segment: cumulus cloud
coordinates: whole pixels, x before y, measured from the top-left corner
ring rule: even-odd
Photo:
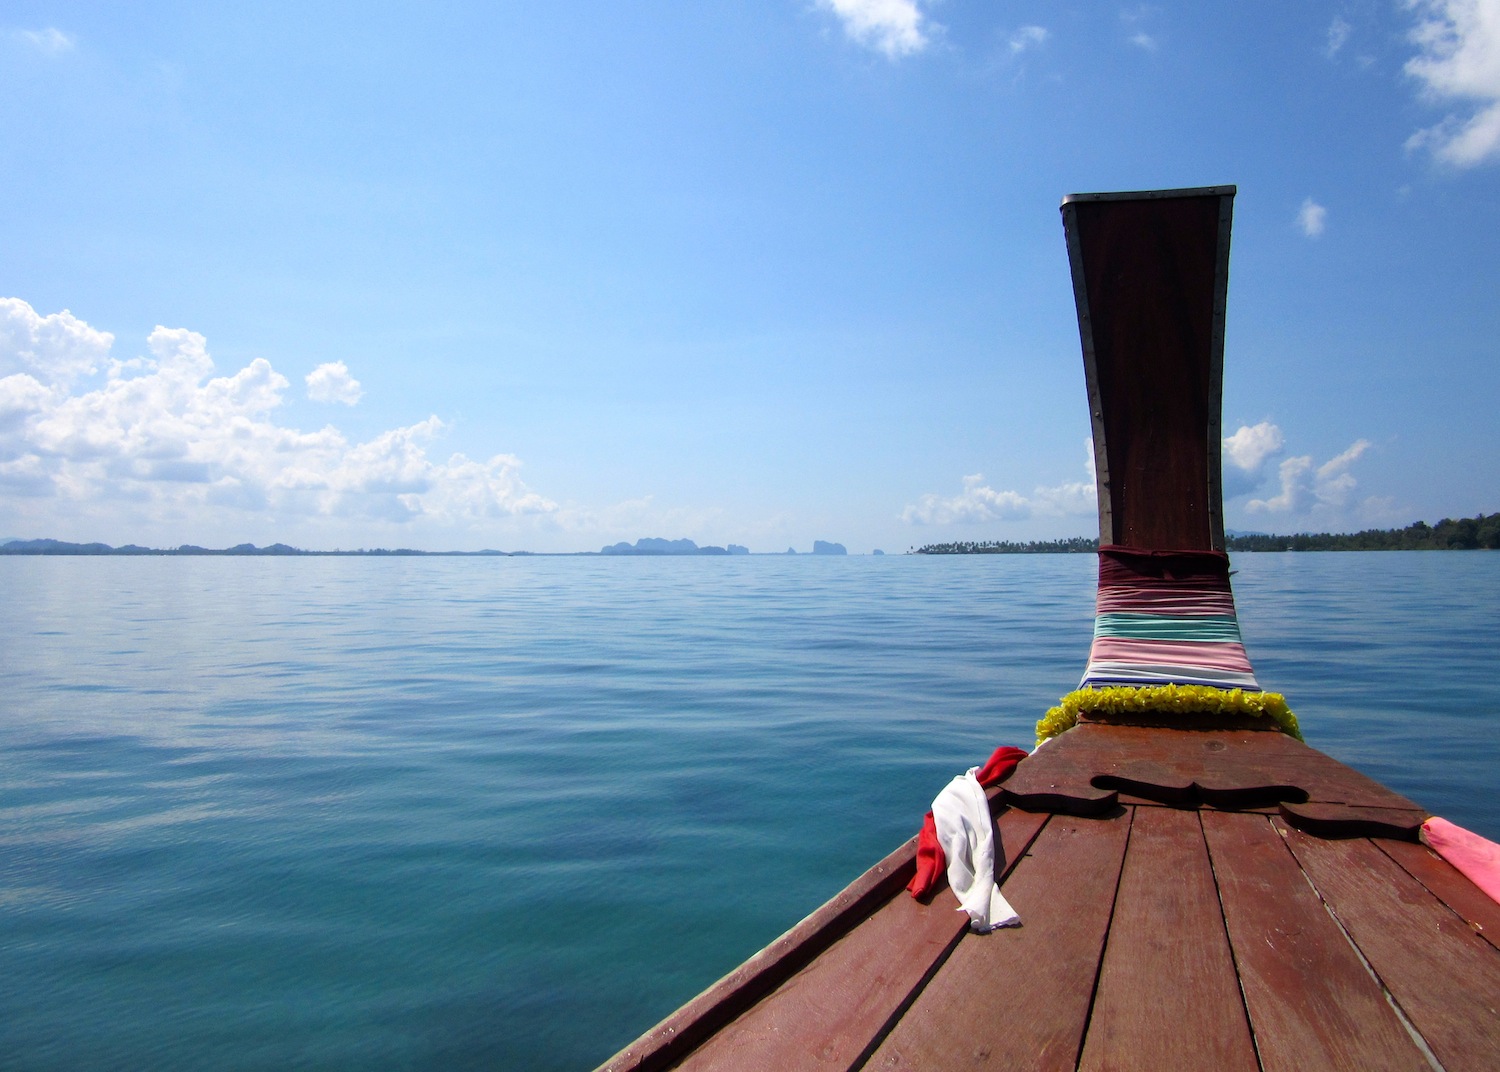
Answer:
[[[933,493],[923,494],[917,503],[907,505],[900,516],[905,523],[920,525],[941,525],[1016,520],[1037,516],[1087,516],[1097,511],[1092,439],[1085,442],[1088,475],[1088,481],[1067,482],[1049,487],[1039,486],[1028,496],[1009,490],[998,491],[988,486],[982,473],[963,477],[961,490],[956,496],[946,497]]]
[[[156,328],[147,339],[149,355],[127,361],[105,360],[114,338],[65,313],[40,316],[23,300],[0,300],[0,370],[21,369],[0,379],[0,498],[20,496],[95,507],[113,502],[135,504],[137,517],[201,517],[207,507],[255,512],[286,520],[297,518],[377,519],[396,522],[424,519],[450,524],[555,513],[559,506],[528,488],[519,477],[520,460],[505,453],[481,462],[456,453],[443,462],[428,455],[429,446],[446,428],[437,416],[352,444],[332,425],[307,433],[274,420],[290,382],[261,357],[229,376],[216,376],[204,336],[186,329]],[[103,379],[88,389],[73,389],[72,378],[103,365]],[[320,380],[359,388],[345,371]]]
[[[902,521],[913,524],[949,524],[1021,519],[1030,516],[1032,511],[1031,503],[1023,496],[1013,491],[997,491],[985,485],[982,473],[963,477],[963,491],[948,499],[933,493],[924,494],[917,503],[906,506],[901,516]]]
[[[71,50],[75,44],[74,37],[54,27],[48,27],[40,30],[20,30],[15,33],[19,39],[38,51],[48,55],[57,55]]]
[[[1353,464],[1371,445],[1367,440],[1359,439],[1343,452],[1319,466],[1310,455],[1288,458],[1281,463],[1279,470],[1281,491],[1269,499],[1253,499],[1246,505],[1253,513],[1281,513],[1299,515],[1321,510],[1325,512],[1341,510],[1349,504],[1358,481],[1349,470]]]
[[[861,45],[875,49],[891,59],[922,51],[930,42],[929,25],[921,8],[923,0],[818,0],[818,6],[834,14],[841,22],[847,35]]]
[[[343,361],[323,363],[305,377],[308,398],[316,401],[330,403],[341,403],[352,407],[362,399],[363,391],[359,381],[352,377]]]
[[[97,331],[65,310],[45,316],[38,315],[27,302],[13,298],[0,298],[0,375],[21,372],[38,375],[47,382],[69,382],[80,375],[92,373],[106,358],[113,343],[111,333]]]
[[[1300,207],[1297,219],[1298,224],[1304,235],[1310,238],[1320,237],[1325,228],[1327,211],[1326,207],[1307,197]]]
[[[1008,43],[1011,54],[1018,54],[1030,49],[1041,45],[1046,42],[1050,35],[1049,31],[1044,27],[1036,25],[1028,25],[1020,28],[1010,36]]]
[[[1409,6],[1418,11],[1420,20],[1409,36],[1420,52],[1405,65],[1406,72],[1421,82],[1424,96],[1431,100],[1472,102],[1473,110],[1467,114],[1451,114],[1435,125],[1420,131],[1407,140],[1407,149],[1428,149],[1439,161],[1463,169],[1500,156],[1500,0],[1409,0]]]
[[[1222,493],[1225,500],[1253,492],[1264,482],[1266,462],[1283,451],[1285,441],[1281,429],[1269,421],[1262,421],[1255,425],[1242,425],[1237,431],[1223,439]]]

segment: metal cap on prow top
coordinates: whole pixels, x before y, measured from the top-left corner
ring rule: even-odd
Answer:
[[[1222,374],[1231,223],[1235,185],[1170,190],[1067,195],[1061,203],[1082,343],[1095,452],[1101,544],[1156,550],[1224,550],[1221,478]]]

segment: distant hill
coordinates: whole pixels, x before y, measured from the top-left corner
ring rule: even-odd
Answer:
[[[749,554],[749,549],[732,543],[728,547],[708,546],[700,547],[691,539],[668,540],[661,538],[640,538],[633,544],[621,542],[602,548],[600,553],[604,555],[651,556],[715,555]]]
[[[828,542],[820,540],[814,540],[812,553],[816,555],[847,555],[847,550],[845,546],[839,543]]]
[[[355,551],[308,551],[280,543],[262,547],[247,543],[224,549],[213,549],[187,544],[168,549],[156,549],[131,544],[115,547],[102,543],[75,543],[50,539],[14,540],[0,545],[0,555],[144,555],[167,556],[456,556],[472,555],[485,556],[503,556],[511,553],[491,550],[472,552],[431,552],[409,549],[363,549]]]

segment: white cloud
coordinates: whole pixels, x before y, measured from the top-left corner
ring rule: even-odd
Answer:
[[[1161,13],[1158,7],[1148,4],[1141,4],[1134,7],[1120,11],[1119,18],[1126,32],[1129,43],[1148,52],[1155,52],[1158,47],[1158,39],[1143,28],[1143,24],[1153,20]]]
[[[1325,228],[1327,211],[1326,207],[1307,197],[1300,207],[1297,219],[1298,225],[1304,234],[1310,238],[1320,237]]]
[[[308,398],[316,401],[330,403],[336,402],[351,406],[357,404],[362,397],[363,391],[359,381],[352,377],[343,361],[323,363],[305,377]]]
[[[1408,0],[1408,6],[1420,12],[1420,20],[1409,36],[1421,51],[1404,66],[1407,73],[1422,81],[1424,96],[1434,101],[1452,100],[1474,102],[1474,111],[1466,116],[1450,114],[1437,124],[1414,134],[1407,142],[1407,149],[1427,148],[1440,161],[1456,167],[1470,167],[1500,155],[1500,0]]]
[[[159,326],[148,339],[149,357],[106,363],[103,380],[91,389],[71,389],[71,376],[104,363],[113,338],[64,313],[40,318],[24,300],[0,301],[5,331],[0,334],[0,369],[24,369],[0,379],[0,504],[14,505],[16,496],[47,500],[53,506],[30,514],[34,524],[61,524],[81,514],[116,525],[126,516],[139,526],[165,527],[165,519],[200,524],[211,511],[239,511],[240,522],[219,528],[237,528],[254,518],[283,527],[298,520],[371,519],[402,523],[417,520],[475,526],[491,519],[554,514],[560,507],[523,484],[519,459],[504,453],[481,462],[456,453],[443,462],[429,457],[428,446],[446,427],[436,416],[353,445],[333,426],[306,433],[271,419],[290,383],[260,357],[232,375],[217,377],[202,334]]]
[[[97,331],[67,311],[40,317],[27,302],[13,298],[0,298],[0,373],[27,372],[41,375],[44,380],[68,382],[79,375],[93,373],[107,355],[113,343],[113,335]]]
[[[1284,445],[1284,437],[1279,427],[1268,421],[1263,421],[1253,426],[1243,425],[1234,433],[1223,440],[1224,455],[1232,465],[1245,472],[1257,471],[1267,458],[1280,451]]]
[[[1243,425],[1234,433],[1223,440],[1222,494],[1225,500],[1253,492],[1264,482],[1266,462],[1284,449],[1284,437],[1279,427],[1269,421],[1262,421],[1255,425]]]
[[[948,499],[933,493],[923,494],[917,503],[906,506],[900,517],[908,524],[929,525],[961,524],[1024,519],[1035,515],[1052,516],[1084,516],[1096,513],[1097,503],[1092,439],[1085,441],[1088,481],[1067,482],[1051,487],[1037,487],[1029,497],[1011,490],[998,491],[986,485],[982,474],[964,476],[962,492]]]
[[[1325,55],[1332,58],[1338,54],[1347,42],[1352,30],[1351,25],[1341,17],[1335,16],[1327,31],[1327,37]]]
[[[1050,35],[1049,31],[1044,27],[1036,25],[1028,25],[1020,28],[1010,36],[1008,43],[1010,51],[1014,54],[1018,54],[1029,49],[1039,46],[1047,41]]]
[[[995,520],[1013,520],[1031,516],[1031,505],[1026,498],[1013,491],[997,491],[985,485],[982,473],[963,477],[963,491],[954,497],[944,498],[933,493],[923,494],[917,504],[907,505],[900,518],[910,524],[944,524],[981,522]]]
[[[57,55],[71,50],[75,44],[75,39],[70,35],[54,27],[48,27],[41,30],[17,30],[17,37],[42,53],[49,55]]]
[[[841,21],[848,36],[859,44],[876,49],[891,59],[921,51],[929,44],[930,37],[921,7],[923,0],[818,0],[818,6],[836,15]]]
[[[1319,466],[1310,455],[1288,458],[1282,462],[1279,471],[1281,492],[1272,498],[1251,500],[1246,508],[1255,513],[1283,513],[1295,515],[1336,512],[1347,506],[1357,485],[1356,479],[1349,470],[1353,464],[1371,445],[1367,440],[1359,439],[1343,452]]]

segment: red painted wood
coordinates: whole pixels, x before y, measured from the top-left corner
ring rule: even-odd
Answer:
[[[1096,1070],[1158,1072],[1164,1069],[1213,1069],[1222,1072],[1257,1072],[1258,1066],[1198,814],[1164,808],[1136,808],[1130,840],[1079,1069],[1083,1072]]]
[[[1322,838],[1382,838],[1417,842],[1426,812],[1400,809],[1353,807],[1343,804],[1309,802],[1300,804],[1289,803],[1280,805],[1279,812],[1286,821],[1298,829]]]
[[[1500,952],[1473,932],[1466,923],[1372,842],[1365,840],[1321,840],[1292,829],[1279,819],[1273,820],[1318,891],[1447,1072],[1491,1072],[1500,1067]]]
[[[786,933],[637,1039],[599,1068],[598,1072],[657,1072],[671,1067],[725,1024],[760,1000],[893,897],[901,894],[914,873],[917,837],[913,837]]]
[[[1382,990],[1312,888],[1267,816],[1206,811],[1201,817],[1244,998],[1263,1072],[1306,1072],[1377,1069],[1429,1072],[1430,1066],[1387,1001]]]
[[[1282,733],[1244,730],[1165,729],[1090,723],[1075,726],[1023,761],[1002,788],[1002,798],[1014,806],[1079,814],[1098,814],[1118,805],[1120,792],[1182,806],[1201,804],[1235,809],[1264,806],[1295,791],[1313,802],[1408,811],[1418,824],[1428,815],[1418,805],[1332,758]]]
[[[709,1069],[772,1069],[781,1072],[803,1069],[847,1069],[855,1067],[948,956],[968,926],[968,918],[949,889],[943,889],[925,906],[901,892],[858,927],[826,950],[818,959],[700,1046],[678,1068],[699,1072]],[[1010,810],[998,817],[996,831],[1006,864],[996,863],[1002,875],[1020,858],[1049,817]]]
[[[1079,202],[1075,207],[1095,354],[1097,390],[1101,401],[1109,483],[1099,489],[1111,502],[1114,533],[1100,533],[1103,542],[1158,549],[1213,549],[1211,513],[1221,507],[1209,498],[1209,421],[1220,400],[1211,396],[1211,361],[1219,357],[1213,350],[1213,311],[1218,263],[1219,196],[1134,201]]]
[[[1478,934],[1500,950],[1500,906],[1466,877],[1425,845],[1381,841],[1378,846],[1470,926]]]
[[[1054,817],[1002,888],[1023,924],[986,935],[966,934],[957,949],[872,1056],[866,1069],[997,1069],[1074,1070],[1129,830],[1129,814],[1107,820]]]

